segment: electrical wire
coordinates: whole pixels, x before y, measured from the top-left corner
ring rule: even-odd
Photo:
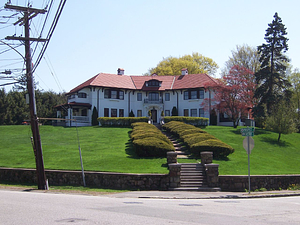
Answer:
[[[37,58],[37,59],[33,67],[32,72],[33,73],[36,69],[40,62],[46,50],[50,40],[57,25],[59,19],[61,15],[61,14],[66,2],[66,0],[61,0],[57,11],[55,17],[51,26],[48,34],[46,39],[48,40],[43,44],[42,50]]]

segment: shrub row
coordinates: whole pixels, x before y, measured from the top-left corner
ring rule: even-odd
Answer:
[[[130,127],[132,123],[139,122],[147,122],[148,120],[148,118],[146,117],[99,117],[98,120],[100,124],[100,126],[117,127]]]
[[[212,135],[206,132],[201,129],[191,125],[176,121],[172,121],[163,125],[163,127],[169,132],[175,135],[182,140],[194,155],[199,156],[201,152],[206,151],[212,151],[214,158],[226,158],[230,154],[234,152],[234,149],[229,145],[221,141]]]
[[[160,130],[153,125],[145,122],[137,122],[132,124],[133,129],[131,135],[131,137],[134,149],[137,155],[141,157],[166,157],[167,152],[170,151],[175,151],[174,147],[171,141],[163,134],[162,134]]]
[[[165,117],[164,118],[164,122],[167,123],[173,121],[177,121],[186,123],[191,125],[204,127],[208,125],[209,118],[199,117],[194,117],[176,116],[167,116]]]

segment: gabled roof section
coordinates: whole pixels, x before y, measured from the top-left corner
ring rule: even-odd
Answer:
[[[78,86],[71,90],[68,94],[71,93],[77,92],[86,87],[110,87],[124,89],[136,89],[134,85],[130,76],[124,75],[111,74],[103,73],[99,73],[99,74],[86,81]]]
[[[134,76],[111,74],[104,73],[100,73],[74,88],[68,94],[75,93],[87,87],[105,87],[134,90],[154,91],[177,90],[195,88],[199,88],[207,86],[213,86],[219,83],[218,81],[206,74],[192,74],[176,76],[171,75],[169,76]],[[152,80],[156,80],[162,83],[159,87],[146,86],[146,82]]]
[[[160,91],[167,90],[171,89],[174,77],[175,76],[132,76],[132,79],[136,87],[136,89],[141,90],[149,91],[152,90],[156,90]],[[157,80],[161,82],[161,86],[159,87],[147,87],[146,85],[146,81],[150,81],[151,80]]]
[[[187,74],[189,75],[184,75],[176,76],[175,79],[174,84],[172,89],[174,90],[191,88],[195,88],[204,87],[208,85],[212,85],[213,86],[217,84],[217,81],[213,78],[206,74]]]

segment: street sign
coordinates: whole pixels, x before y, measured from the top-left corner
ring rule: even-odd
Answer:
[[[242,136],[254,136],[254,127],[249,127],[245,128],[242,128],[241,131]]]
[[[243,146],[247,153],[250,154],[252,149],[254,148],[254,141],[252,137],[245,137],[243,141]],[[248,144],[249,141],[249,146]]]

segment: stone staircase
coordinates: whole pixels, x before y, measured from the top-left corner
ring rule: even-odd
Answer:
[[[170,141],[172,142],[175,149],[175,151],[177,154],[177,158],[189,158],[190,154],[186,149],[186,147],[184,146],[173,136],[171,134],[164,131],[162,131],[163,134],[167,136]]]
[[[208,191],[212,192],[216,191],[220,191],[220,188],[216,188],[208,187],[207,182],[207,178],[205,174],[205,170],[202,164],[198,163],[183,163],[181,165],[180,186],[176,188],[169,188],[169,190],[176,191]]]

